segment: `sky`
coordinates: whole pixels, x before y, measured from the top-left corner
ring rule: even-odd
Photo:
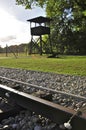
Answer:
[[[46,15],[44,9],[43,9],[39,7],[34,7],[36,8],[26,10],[24,6],[20,5],[16,5],[16,0],[0,0],[0,45],[1,47],[5,47],[7,43],[8,46],[13,45],[18,45],[22,43],[27,43],[29,42],[31,38],[30,31],[30,27],[29,22],[26,21],[29,19],[34,18],[39,16],[43,16],[45,17]]]

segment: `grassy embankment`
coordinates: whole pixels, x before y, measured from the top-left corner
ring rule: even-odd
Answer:
[[[24,57],[26,56],[18,57],[17,59],[14,57],[0,57],[0,66],[6,67],[19,68],[31,70],[41,71],[48,72],[52,72],[61,74],[65,74],[76,75],[86,76],[86,56],[61,56],[58,58],[46,58],[46,55],[45,57],[43,56],[38,56],[32,55],[34,56],[30,56]]]

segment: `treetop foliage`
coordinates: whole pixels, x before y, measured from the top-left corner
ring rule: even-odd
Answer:
[[[16,0],[16,3],[19,5],[21,5],[25,6],[26,9],[30,9],[35,6],[39,6],[44,7],[42,6],[46,4],[46,0]]]

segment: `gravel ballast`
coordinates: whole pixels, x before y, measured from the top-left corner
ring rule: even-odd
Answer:
[[[63,91],[69,93],[77,95],[86,97],[86,76],[76,76],[70,75],[56,74],[52,73],[42,72],[27,70],[19,69],[9,68],[5,68],[1,67],[0,70],[0,76],[6,77],[8,78],[17,80],[25,82],[36,85],[49,88],[55,90]],[[6,129],[16,130],[51,130],[60,130],[56,124],[52,122],[49,121],[49,120],[42,117],[40,117],[36,115],[31,116],[29,111],[22,111],[24,112],[20,112],[20,114],[15,117],[8,117],[10,118],[6,120],[6,119],[1,122],[0,127],[1,129],[5,129],[7,127]],[[73,100],[73,99],[69,97],[70,98],[65,98],[60,95],[61,94],[57,95],[55,94],[53,98],[56,98],[57,100],[55,102],[66,107],[70,107],[75,109],[76,108],[78,109],[79,107],[84,106],[86,105],[86,102],[80,101],[79,103],[77,100]],[[38,122],[40,119],[41,123]],[[9,83],[8,81],[8,87],[9,85],[10,81]],[[27,87],[26,87],[27,89],[29,88]],[[12,121],[13,119],[13,123]]]
[[[34,71],[28,70],[16,69],[10,68],[12,69],[8,68],[5,68],[1,67],[0,70],[0,76],[8,77],[9,78],[14,79],[25,82],[40,86],[45,87],[51,88],[51,89],[63,91],[78,95],[85,96],[86,98],[86,76],[75,76],[67,75],[59,74],[49,73]]]

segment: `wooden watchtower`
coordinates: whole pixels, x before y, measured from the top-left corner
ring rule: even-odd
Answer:
[[[49,38],[49,43],[50,41],[50,23],[51,19],[46,17],[38,16],[40,17],[37,17],[32,19],[26,20],[30,22],[31,37],[30,49],[29,54],[32,54],[32,51],[33,47],[32,42],[34,42],[34,44],[39,44],[36,42],[35,41],[33,36],[39,36],[40,43],[39,52],[41,56],[43,52],[42,45],[43,41],[44,42],[42,39],[42,35],[43,35],[47,34]],[[33,28],[33,24],[34,22],[34,26]]]

